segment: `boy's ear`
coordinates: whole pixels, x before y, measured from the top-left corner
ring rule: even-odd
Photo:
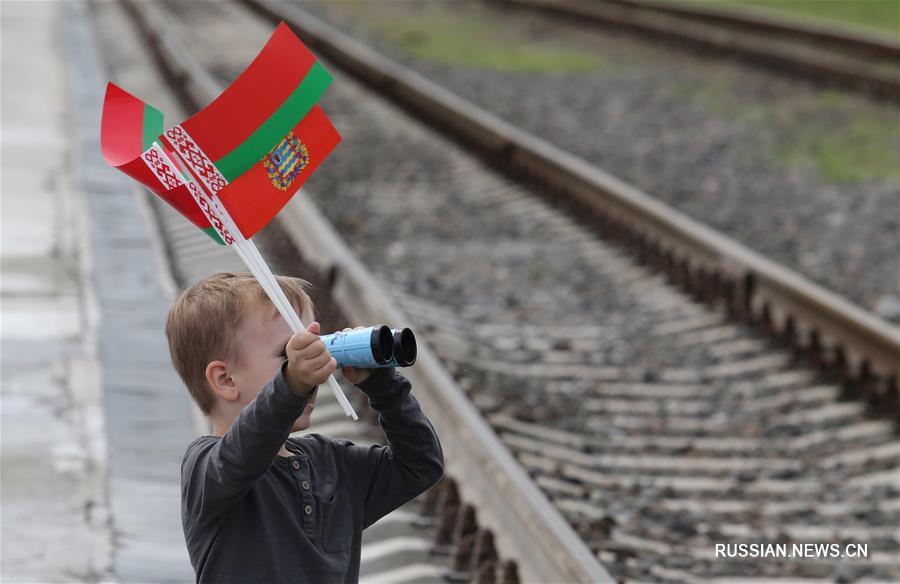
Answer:
[[[236,385],[229,373],[228,366],[225,362],[218,360],[213,361],[208,364],[205,372],[206,378],[215,395],[227,401],[236,401],[239,397],[239,393]]]

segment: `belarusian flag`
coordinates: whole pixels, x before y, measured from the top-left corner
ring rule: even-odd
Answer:
[[[163,160],[183,166],[188,176],[182,178],[202,186],[206,193],[217,196],[244,236],[248,239],[272,219],[340,140],[339,135],[316,103],[333,78],[285,24],[281,23],[252,63],[221,95],[195,115],[161,135],[152,112],[158,112],[111,84],[104,109],[103,132],[105,154],[108,146],[122,156],[106,156],[108,161],[152,189],[200,227],[203,212],[212,212],[207,204],[200,213],[198,203],[182,205],[182,200],[191,201],[189,190],[177,185],[160,191],[151,178],[165,182],[170,180],[172,165]],[[133,129],[139,126],[141,130],[142,161],[135,158],[136,144]],[[158,140],[161,147],[157,156],[143,139],[145,134]],[[139,103],[149,114],[137,117]],[[139,168],[139,164],[151,167],[151,171]],[[122,93],[133,101],[122,100]]]
[[[260,229],[285,205],[340,141],[340,137],[320,107],[316,105],[301,121],[266,153],[264,157],[218,193],[220,199],[245,237],[249,238]]]
[[[332,77],[293,33],[282,21],[253,62],[225,91],[205,108],[180,125],[187,132],[228,182],[234,180],[255,164],[309,112],[330,84]]]
[[[167,131],[160,138],[165,147],[178,155],[195,180],[218,197],[244,236],[248,239],[273,218],[319,164],[340,141],[340,137],[316,103],[332,79],[330,75],[285,24],[281,23],[254,61],[224,92],[205,108],[181,124]]]
[[[117,168],[142,184],[168,203],[217,242],[222,243],[218,235],[191,195],[183,177],[173,176],[164,181],[141,157],[142,153],[149,150],[163,129],[163,116],[160,111],[113,84],[109,82],[104,102],[101,126],[101,149],[107,163]]]

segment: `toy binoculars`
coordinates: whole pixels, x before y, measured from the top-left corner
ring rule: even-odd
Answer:
[[[366,368],[407,367],[416,361],[417,349],[415,336],[410,328],[394,329],[382,325],[326,335],[320,337],[328,350],[335,359],[339,368],[346,366]]]

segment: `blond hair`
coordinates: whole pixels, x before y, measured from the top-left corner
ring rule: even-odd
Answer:
[[[194,400],[202,412],[208,415],[216,402],[206,379],[206,367],[211,361],[218,360],[240,363],[240,355],[236,353],[235,342],[238,328],[247,310],[267,297],[263,289],[251,274],[221,272],[202,280],[180,294],[169,311],[165,327],[172,362]],[[301,314],[311,302],[306,292],[310,287],[309,283],[299,278],[283,276],[275,276],[290,302]]]

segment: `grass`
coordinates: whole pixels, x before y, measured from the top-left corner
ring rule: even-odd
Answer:
[[[882,32],[892,33],[895,39],[900,33],[900,1],[896,0],[692,0],[695,5],[711,5],[744,7],[786,13],[801,17],[811,17],[836,23],[870,28]]]
[[[600,69],[604,62],[597,56],[585,51],[525,40],[521,31],[513,30],[487,11],[453,10],[453,2],[437,2],[415,3],[378,1],[374,2],[343,2],[336,4],[341,8],[350,10],[363,19],[363,24],[379,36],[415,58],[457,66],[509,73],[569,73],[588,72]]]
[[[785,103],[751,103],[734,94],[737,90],[724,79],[714,79],[690,88],[680,98],[691,99],[719,116],[732,119],[749,127],[776,128],[768,156],[777,164],[789,169],[814,168],[824,181],[840,183],[879,181],[900,182],[900,119],[895,108],[859,109],[840,93],[826,91],[817,96]],[[587,52],[523,39],[527,36],[522,28],[505,23],[493,11],[479,10],[468,4],[464,9],[456,9],[452,1],[409,2],[393,0],[346,0],[332,4],[383,39],[416,58],[453,65],[509,73],[528,73],[532,74],[591,71],[609,67],[600,57]],[[766,5],[790,5],[792,10],[817,15],[864,12],[872,19],[880,0],[702,0],[719,4]],[[900,10],[900,0],[891,0],[895,13]],[[890,24],[890,19],[882,18],[880,24]]]
[[[851,183],[882,180],[900,184],[900,120],[895,119],[893,125],[873,116],[857,116],[833,128],[822,129],[821,124],[801,125],[791,133],[790,139],[779,145],[775,153],[780,162],[788,167],[814,166],[825,180],[837,183]]]
[[[722,79],[716,79],[687,89],[678,97],[690,100],[719,117],[728,118],[747,127],[772,129],[771,147],[766,156],[778,165],[789,170],[812,169],[826,182],[842,184],[885,181],[900,185],[900,112],[895,108],[859,108],[859,101],[836,92],[826,91],[810,98],[786,102],[751,103],[734,95],[735,88],[729,85]]]

